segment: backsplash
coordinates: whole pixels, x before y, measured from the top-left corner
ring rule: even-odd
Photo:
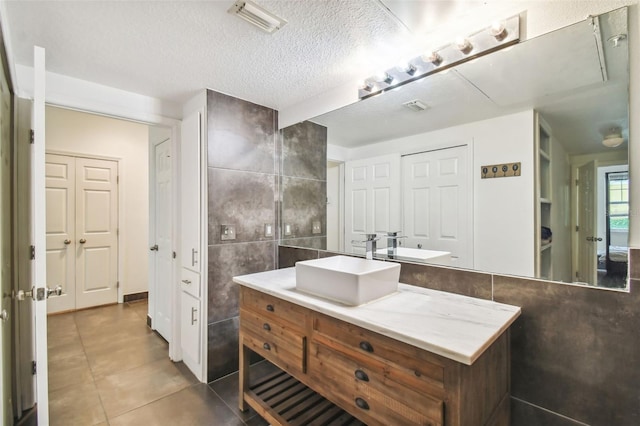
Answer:
[[[511,369],[512,426],[614,425],[640,425],[640,394],[637,389],[640,378],[640,334],[637,330],[640,319],[640,293],[634,290],[640,283],[640,249],[630,249],[630,289],[628,293],[538,280],[426,265],[402,263],[400,282],[510,304],[522,307],[522,315],[511,328]],[[278,252],[278,264],[280,268],[295,266],[295,261],[339,254],[317,250],[280,246]]]

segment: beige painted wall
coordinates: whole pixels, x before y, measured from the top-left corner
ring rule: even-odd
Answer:
[[[119,278],[124,295],[148,290],[148,267],[147,263],[148,253],[148,153],[149,133],[148,126],[142,124],[59,108],[49,106],[46,110],[46,150],[62,153],[111,157],[120,159],[120,186],[122,205],[120,209],[121,215],[119,219],[120,237],[123,263],[120,267],[121,274]]]

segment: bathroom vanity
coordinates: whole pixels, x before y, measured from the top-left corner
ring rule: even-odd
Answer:
[[[509,425],[510,387],[509,327],[520,314],[518,307],[401,284],[393,294],[360,306],[347,306],[297,291],[295,267],[233,278],[240,286],[240,410],[246,410],[250,406],[273,425],[333,424],[404,425]],[[249,351],[254,351],[283,370],[263,378],[249,378]]]

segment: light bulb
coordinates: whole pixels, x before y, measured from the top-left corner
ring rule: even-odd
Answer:
[[[442,63],[443,59],[437,52],[433,51],[429,51],[424,53],[421,57],[423,61],[431,63],[436,66],[440,65]]]
[[[472,45],[468,39],[464,37],[459,37],[455,40],[454,44],[455,48],[462,52],[466,54],[470,52],[472,49]]]
[[[503,21],[494,21],[489,28],[489,31],[492,36],[498,39],[503,39],[506,34],[506,29],[505,25]]]

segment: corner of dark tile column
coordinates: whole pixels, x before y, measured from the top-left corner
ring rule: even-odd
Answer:
[[[239,370],[239,317],[235,317],[208,325],[208,333],[207,368],[208,372],[207,377],[207,383]]]

